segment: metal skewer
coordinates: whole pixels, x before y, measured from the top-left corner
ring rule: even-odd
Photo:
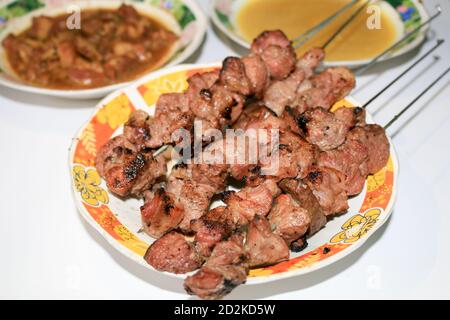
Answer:
[[[331,16],[322,21],[318,24],[308,30],[298,37],[292,40],[293,45],[296,49],[303,45],[305,43],[310,39],[322,29],[333,21],[340,15],[355,5],[360,0],[354,0],[348,4],[340,9]]]
[[[446,41],[442,39],[438,39],[440,40],[437,40],[437,44],[423,55],[416,61],[398,76],[393,80],[385,87],[374,96],[365,103],[362,107],[364,109],[382,94],[400,79],[410,71],[428,56],[434,51],[441,45]]]
[[[437,83],[450,71],[450,67],[436,79],[425,89],[415,98],[403,109],[388,122],[384,127],[384,130],[388,128],[399,118],[416,102],[426,93]]]
[[[341,25],[338,29],[326,42],[322,47],[324,50],[339,34],[339,33],[343,31],[356,17],[372,0],[368,0],[362,5]]]
[[[360,75],[365,71],[372,67],[374,65],[383,57],[387,54],[395,49],[406,40],[419,31],[421,28],[430,23],[442,13],[442,12],[440,5],[436,6],[437,12],[427,20],[405,35],[398,41],[388,48],[383,52],[376,57],[368,64],[364,67],[356,72],[355,73],[356,75]]]

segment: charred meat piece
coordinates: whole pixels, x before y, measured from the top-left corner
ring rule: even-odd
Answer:
[[[243,109],[245,100],[245,96],[237,92],[245,89],[236,87],[239,85],[236,80],[233,80],[237,72],[230,67],[234,64],[239,65],[239,63],[228,63],[228,69],[221,74],[221,78],[229,83],[227,85],[219,81],[210,88],[202,90],[199,94],[189,94],[189,106],[192,113],[196,120],[201,122],[202,128],[203,141],[208,143],[213,140],[207,130],[213,129],[216,130],[232,124],[238,119]],[[235,83],[232,86],[231,82]]]
[[[264,183],[256,187],[246,187],[238,192],[226,192],[224,200],[231,212],[242,217],[247,221],[251,221],[256,216],[264,216],[268,214],[272,206],[273,198],[277,196],[280,192],[280,191],[275,182],[271,180],[266,180]]]
[[[315,145],[324,151],[331,150],[341,145],[345,141],[347,134],[356,124],[356,118],[353,111],[347,108],[340,108],[334,113],[320,107],[316,107],[305,112],[296,118],[296,121],[302,136],[310,143]]]
[[[369,174],[374,174],[381,170],[387,164],[390,154],[390,145],[384,129],[380,126],[375,124],[370,124],[368,125],[354,128],[349,134],[347,138],[349,140],[355,140],[360,142],[367,148],[368,154],[367,166],[367,170]]]
[[[260,55],[266,66],[272,79],[275,80],[282,80],[286,78],[295,68],[296,59],[296,55],[294,49],[290,47],[283,48],[276,45],[273,45],[266,48]]]
[[[340,120],[343,122],[351,124],[352,127],[361,126],[365,126],[366,124],[366,112],[364,108],[358,107],[350,108],[343,106],[337,108],[334,112],[335,116]]]
[[[297,90],[300,85],[305,79],[305,73],[303,69],[299,69],[290,74],[286,79],[273,82],[270,86],[265,93],[264,98],[264,102],[266,106],[274,112],[277,116],[281,116],[281,115],[285,109],[285,107],[291,105],[295,98],[296,98]]]
[[[211,186],[197,183],[190,178],[178,179],[173,176],[170,176],[168,181],[167,188],[168,192],[172,195],[173,200],[177,207],[181,208],[183,212],[183,218],[179,226],[184,232],[191,232],[191,221],[202,217],[207,211],[209,207],[211,199],[214,194],[216,189]]]
[[[153,157],[153,153],[149,152],[135,152],[127,147],[127,142],[123,135],[121,135],[109,141],[102,147],[97,156],[96,161],[96,167],[100,174],[106,181],[108,188],[114,193],[123,197],[130,196],[142,196],[145,191],[149,189],[151,185],[166,174],[166,160],[161,156]]]
[[[204,89],[205,91],[212,87],[214,84],[219,78],[219,71],[209,71],[211,72],[196,73],[188,78],[187,82],[188,80],[189,87],[186,92],[189,95],[196,95],[201,94],[201,93]]]
[[[149,136],[145,143],[147,147],[153,148],[157,148],[165,144],[169,144],[175,142],[172,135],[179,129],[183,129],[190,130],[193,122],[193,116],[190,111],[189,102],[186,95],[179,93],[170,93],[166,94],[162,94],[159,98],[156,104],[156,110],[155,117],[148,120],[148,126]]]
[[[265,31],[260,34],[257,38],[255,38],[251,46],[251,50],[253,53],[260,54],[270,46],[274,45],[278,46],[282,48],[288,48],[292,46],[291,42],[281,30],[273,30],[271,31]]]
[[[302,251],[307,248],[308,245],[307,238],[306,236],[303,237],[291,243],[290,248],[290,250],[297,253]]]
[[[201,260],[195,251],[193,244],[189,243],[182,234],[173,231],[156,240],[148,249],[144,257],[145,261],[157,270],[178,274],[182,274],[193,271],[201,267],[202,262]]]
[[[318,231],[326,224],[327,220],[325,215],[317,199],[312,192],[310,188],[299,179],[286,179],[281,181],[279,185],[282,190],[292,196],[293,199],[297,201],[300,206],[306,210],[308,215],[309,215],[310,223],[308,231],[308,235],[312,235]]]
[[[288,194],[283,194],[276,198],[274,205],[268,216],[269,221],[274,233],[284,239],[287,245],[290,246],[292,242],[297,240],[305,235],[310,227],[311,220],[308,211],[302,207]]]
[[[242,215],[238,211],[234,211],[225,206],[219,206],[209,211],[204,217],[204,218],[208,220],[217,222],[222,224],[226,226],[226,228],[232,231],[235,231],[248,224],[248,220]]]
[[[248,227],[247,237],[245,246],[250,257],[249,262],[250,267],[255,267],[275,264],[288,259],[289,257],[289,249],[285,241],[277,234],[272,232],[270,223],[265,217],[256,216],[250,223]]]
[[[216,244],[227,239],[231,234],[231,230],[228,224],[223,222],[210,219],[206,216],[203,216],[201,219],[195,220],[191,222],[191,227],[195,234],[195,247],[197,252],[203,257],[209,257]]]
[[[178,207],[176,207],[172,199],[163,189],[159,189],[152,197],[146,197],[144,205],[140,208],[143,227],[145,232],[152,237],[159,238],[168,232],[176,228],[184,218],[183,210]]]
[[[218,243],[215,247],[210,257],[200,270],[192,276],[186,278],[184,284],[185,289],[189,294],[196,295],[203,299],[219,299],[230,293],[237,286],[246,282],[248,266],[247,262],[248,257],[243,244],[243,237],[238,234],[234,234],[229,240]]]
[[[278,145],[278,130],[284,128],[283,122],[278,118],[267,108],[261,107],[248,112],[246,110],[234,127],[235,130],[242,131],[245,141],[245,145],[239,148],[236,153],[236,159],[230,166],[230,175],[235,179],[239,181],[243,181],[250,186],[257,186],[261,181],[262,174],[261,169],[262,166],[261,161],[265,161],[269,168],[272,150]]]
[[[328,110],[337,102],[347,96],[355,86],[355,78],[352,72],[345,68],[329,68],[319,74],[312,77],[311,80],[310,86],[305,86],[299,90],[296,98],[292,105],[300,114],[309,109],[316,107],[321,107]]]
[[[264,62],[259,55],[253,54],[243,57],[241,60],[244,65],[245,69],[245,73],[250,82],[254,95],[258,97],[262,97],[266,88],[269,83],[270,79],[269,78],[269,74]]]
[[[183,209],[184,213],[183,221],[180,224],[180,228],[185,232],[191,232],[191,221],[198,219],[207,213],[213,194],[223,191],[228,174],[228,165],[224,164],[220,159],[224,159],[225,145],[224,141],[220,140],[211,144],[203,150],[199,156],[202,162],[201,164],[190,164],[184,167],[175,168],[170,174],[166,188],[168,192],[174,196],[174,201],[177,206]],[[218,154],[222,157],[217,159]]]
[[[278,181],[287,178],[303,178],[311,171],[315,163],[318,152],[316,147],[308,143],[299,136],[291,132],[287,131],[281,133],[279,143],[271,157],[269,166],[263,164],[261,170],[263,174],[272,177]]]
[[[310,172],[304,181],[312,191],[315,197],[316,197],[326,216],[337,214],[344,212],[349,208],[345,188],[345,176],[340,172],[334,169],[328,168],[321,168],[314,171]]]
[[[323,60],[325,56],[325,53],[323,49],[318,47],[317,47],[309,49],[299,60],[298,59],[296,66],[296,70],[301,69],[304,71],[305,75],[305,79],[307,79],[311,77],[314,73],[314,71]]]
[[[124,135],[127,141],[134,145],[139,150],[146,148],[147,141],[151,138],[149,125],[151,117],[148,113],[142,110],[137,110],[132,113],[127,121],[124,126]]]
[[[235,57],[229,57],[224,60],[222,69],[221,69],[219,77],[219,83],[225,86],[225,88],[242,95],[245,96],[252,94],[252,85],[247,77],[244,63],[239,58]]]
[[[272,79],[277,80],[281,80],[285,78],[294,70],[296,61],[296,55],[293,47],[290,41],[283,32],[279,30],[267,31],[258,36],[253,42],[251,48],[252,52],[259,55],[264,62]]]
[[[273,82],[264,94],[264,104],[279,116],[282,114],[286,107],[292,105],[292,104],[296,98],[298,90],[301,90],[301,86],[305,79],[307,79],[313,74],[314,70],[322,60],[324,56],[323,50],[318,48],[313,48],[304,54],[304,56],[297,62],[296,69],[289,77],[284,80]]]
[[[319,157],[318,164],[319,167],[325,167],[332,168],[342,173],[345,177],[344,183],[346,192],[348,196],[359,194],[363,189],[368,173],[368,168],[367,161],[369,161],[369,152],[365,145],[356,140],[347,139],[347,140],[344,144],[333,150],[322,152]]]
[[[131,159],[134,150],[126,147],[126,139],[123,134],[110,139],[107,143],[103,145],[97,155],[95,163],[97,171],[99,172],[100,176],[104,177],[107,171],[112,164],[123,162],[126,158]]]

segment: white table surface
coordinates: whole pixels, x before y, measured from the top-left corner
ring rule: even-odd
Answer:
[[[142,267],[121,256],[101,236],[82,220],[76,209],[72,198],[68,168],[68,147],[75,132],[88,118],[97,101],[69,101],[23,93],[0,86],[0,298],[38,298],[77,299],[81,298],[148,299],[187,299],[181,281],[164,277],[153,277]],[[400,161],[399,192],[393,215],[388,223],[364,244],[362,248],[337,263],[311,274],[263,285],[238,287],[228,298],[233,299],[254,299],[403,298],[450,298],[450,169],[450,80],[448,76],[409,111],[398,123],[389,130],[398,152]],[[372,69],[371,73],[358,79],[358,86],[353,95],[363,102],[407,66],[413,58],[434,44],[435,38],[440,37],[449,41],[438,50],[437,59],[430,58],[369,108],[379,123],[385,123],[443,70],[450,66],[450,3],[446,0],[435,1],[426,0],[430,12],[439,1],[444,9],[443,15],[433,23],[429,39],[419,51]],[[191,62],[214,62],[234,53],[210,26],[203,46],[198,54]],[[207,0],[201,0],[201,4],[207,11]]]

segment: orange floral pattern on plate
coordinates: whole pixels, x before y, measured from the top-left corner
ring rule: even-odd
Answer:
[[[84,204],[85,208],[89,212],[91,216],[101,228],[114,238],[117,241],[140,256],[144,256],[145,253],[149,245],[145,242],[141,240],[125,227],[120,222],[115,216],[108,206],[104,205],[98,207],[94,207]]]
[[[181,71],[162,76],[156,79],[151,80],[144,84],[138,87],[138,91],[141,95],[148,106],[154,105],[161,94],[172,93],[181,93],[185,91],[188,87],[188,78],[195,74],[217,70],[217,68],[201,68],[185,71]]]
[[[97,152],[111,137],[115,131],[126,122],[129,116],[135,109],[129,98],[124,94],[122,93],[110,101],[97,111],[96,116],[92,118],[88,124],[77,138],[79,142],[76,147],[74,158],[74,163],[78,163],[87,166],[94,166]]]

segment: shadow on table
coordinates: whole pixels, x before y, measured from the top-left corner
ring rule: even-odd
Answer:
[[[123,255],[109,244],[105,238],[103,237],[79,215],[78,215],[88,233],[95,242],[99,244],[107,251],[117,264],[118,264],[125,270],[142,280],[147,282],[153,286],[166,290],[181,294],[185,294],[186,293],[183,288],[183,279],[178,279],[172,276],[162,275],[161,273],[145,267],[133,261],[129,258]]]
[[[284,293],[303,290],[318,284],[331,278],[337,275],[358,261],[363,254],[382,236],[390,222],[390,219],[358,249],[339,261],[321,269],[305,275],[275,281],[263,284],[247,285],[243,285],[235,289],[226,299],[261,299]],[[144,267],[126,257],[115,249],[94,229],[79,215],[82,222],[90,236],[107,251],[114,260],[123,268],[138,278],[152,285],[175,293],[187,295],[183,287],[183,279],[178,279],[174,277],[161,274],[161,273]],[[196,297],[191,297],[191,299],[199,299]]]
[[[418,109],[415,113],[413,113],[404,121],[402,123],[391,135],[391,137],[395,137],[400,131],[410,123],[416,119],[421,113],[426,111],[426,107],[430,105],[431,105],[432,101],[433,101],[445,91],[450,84],[450,81],[447,81],[447,82],[443,84],[441,88],[436,92],[430,96],[427,99],[420,103],[422,107],[422,108]]]
[[[315,271],[309,274],[301,275],[264,284],[250,285],[244,285],[239,287],[229,295],[225,299],[261,299],[270,297],[276,295],[297,291],[305,290],[332,278],[356,263],[367,250],[381,238],[390,223],[390,219],[371,236],[360,248],[338,261],[321,269]]]

